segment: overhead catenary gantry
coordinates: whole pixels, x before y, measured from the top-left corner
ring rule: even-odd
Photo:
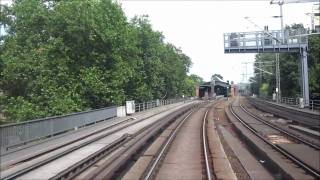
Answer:
[[[302,94],[305,106],[309,106],[309,96],[308,69],[307,60],[308,38],[305,30],[295,30],[297,31],[289,30],[279,31],[281,30],[274,31],[270,31],[266,30],[264,31],[244,32],[224,33],[224,52],[227,53],[295,53],[300,53],[301,72],[302,86]]]
[[[279,53],[300,53],[300,58],[301,70],[300,70],[302,98],[303,98],[303,106],[309,106],[309,93],[308,70],[307,56],[308,42],[308,33],[305,29],[297,30],[283,29],[283,21],[282,4],[294,3],[317,2],[314,0],[271,0],[270,4],[280,4],[281,30],[271,31],[265,29],[260,31],[248,32],[242,32],[224,33],[224,52],[227,53],[275,53],[277,61],[276,67],[279,69]],[[277,87],[277,102],[279,102],[279,97],[281,97],[280,84],[280,70],[276,71]],[[247,17],[246,19],[250,21]]]

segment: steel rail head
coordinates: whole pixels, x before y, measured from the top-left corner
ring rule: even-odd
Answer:
[[[299,141],[300,142],[310,146],[315,149],[318,150],[320,149],[320,147],[317,145],[311,143],[297,136],[282,129],[278,127],[277,126],[270,123],[255,115],[247,110],[240,104],[241,109],[249,115],[259,121],[267,125],[268,126],[273,128],[281,132],[294,139]]]
[[[91,173],[85,176],[84,179],[110,179],[116,174],[114,174],[119,168],[120,167],[124,165],[128,159],[142,147],[142,145],[146,143],[150,138],[154,136],[155,133],[160,131],[162,127],[166,126],[169,122],[183,114],[190,109],[196,105],[192,104],[191,105],[184,107],[186,108],[181,109],[177,112],[167,115],[168,116],[162,118],[163,122],[161,120],[156,122],[152,124],[148,128],[144,129],[147,131],[141,131],[142,134],[137,135],[141,138],[133,138],[134,142],[131,142],[131,145],[125,146],[128,148],[124,148],[120,153],[123,154],[127,154],[124,156],[119,155],[119,156],[109,159],[109,162],[106,162],[102,164],[95,170]]]
[[[167,149],[172,142],[177,133],[186,120],[194,111],[191,111],[179,124],[174,130],[171,134],[167,141],[166,142],[162,147],[161,151],[160,152],[157,156],[155,160],[153,162],[150,168],[147,172],[145,178],[144,176],[144,180],[148,180],[152,179],[152,175],[153,175],[156,169],[159,164],[160,161],[163,157]]]
[[[210,180],[212,180],[212,174],[209,162],[208,146],[207,142],[208,142],[206,134],[206,122],[207,114],[209,110],[207,110],[203,119],[202,133],[203,145],[204,156],[205,160],[206,168],[207,179]]]
[[[3,179],[7,180],[12,179],[16,179],[24,175],[25,174],[30,172],[34,170],[35,169],[54,161],[60,158],[77,150],[83,147],[101,139],[109,135],[118,131],[118,129],[116,130],[114,130],[107,133],[94,138],[81,144],[75,146],[62,152],[52,156],[47,159],[46,159],[21,170],[18,171],[3,178]],[[120,138],[121,139],[114,141],[116,142],[121,140],[121,141],[126,139],[128,135],[125,135]],[[122,129],[131,125],[127,125],[123,127],[121,127]],[[108,145],[107,149],[109,147]],[[111,143],[110,145],[112,145]]]
[[[85,143],[80,144],[60,153],[49,158],[45,160],[13,173],[5,177],[2,178],[5,179],[15,179],[39,167],[51,162],[76,150],[91,143],[103,138],[111,134],[116,132],[129,126],[148,119],[149,118],[157,115],[161,113],[162,112],[159,112],[150,116],[142,117],[143,118],[137,121],[131,122],[131,118],[129,118],[119,122],[95,132],[91,133],[85,137],[85,138],[95,134],[99,133],[103,131],[117,126],[123,123],[125,123],[129,122],[129,124],[125,124],[117,129],[112,130],[109,132],[101,135],[89,141],[83,142]],[[58,147],[55,149],[63,147],[63,145]],[[71,144],[69,143],[65,144],[67,145]],[[47,152],[51,152],[53,150],[51,150]],[[76,142],[75,140],[74,142],[70,142],[72,143]],[[144,115],[139,115],[142,116]]]
[[[233,111],[233,109],[232,105],[229,105],[229,109],[230,111],[241,123],[243,125],[246,127],[253,133],[267,144],[271,146],[274,149],[279,152],[286,157],[308,172],[314,176],[319,179],[320,177],[320,173],[319,171],[314,169],[308,165],[301,161],[289,152],[277,145],[273,144],[267,140],[262,136],[253,128],[247,123],[238,115]]]
[[[134,134],[131,135],[130,139],[122,144],[122,146],[126,146],[125,143],[130,143],[129,140],[138,141],[135,143],[131,144],[132,145],[134,146],[134,144],[136,145],[144,138],[149,138],[147,134],[151,133],[152,134],[158,130],[153,127],[158,127],[158,128],[162,126],[161,124],[165,124],[168,122],[155,121],[157,122],[155,122],[144,127]],[[114,161],[109,161],[111,162],[109,163],[103,163],[95,172],[90,175],[86,176],[85,179],[108,179],[108,176],[112,176],[112,173],[108,172],[109,173],[103,172],[106,169],[102,167],[107,167],[104,165],[110,165],[110,163]],[[93,163],[91,165],[93,164],[104,157],[105,156],[100,156],[102,157],[98,159]],[[83,164],[79,164],[80,169],[82,165]],[[90,156],[88,159],[89,162],[90,158]],[[185,111],[185,109],[181,109],[184,111]],[[171,119],[172,117],[171,118],[169,117],[168,119]],[[85,167],[84,171],[86,169]],[[72,176],[71,180],[73,178]],[[178,115],[173,115],[176,116]],[[130,147],[130,145],[129,146],[127,147]],[[115,158],[114,160],[116,161]],[[186,108],[188,108],[187,106]],[[75,175],[74,177],[76,177]]]
[[[280,104],[272,103],[267,100],[262,100],[257,98],[253,99],[254,98],[248,98],[249,102],[258,109],[268,112],[272,113],[278,116],[288,118],[292,120],[301,124],[319,129],[320,127],[320,114],[316,114],[318,113],[314,111],[309,112],[303,111],[298,111],[292,106],[286,107]]]
[[[130,134],[127,134],[127,133],[122,136],[110,144],[104,147],[97,152],[87,157],[81,161],[77,163],[73,166],[69,167],[66,171],[63,171],[54,176],[55,177],[50,178],[50,180],[60,180],[65,179],[63,180],[72,179],[75,177],[80,173],[101,159],[101,157],[104,157],[104,155],[110,153],[110,151],[123,145],[123,144],[131,139]]]

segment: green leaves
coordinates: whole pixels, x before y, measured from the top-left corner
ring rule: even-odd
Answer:
[[[300,53],[281,53],[280,56],[281,92],[283,97],[294,97],[301,96],[300,73]],[[309,35],[308,38],[308,58],[309,76],[309,80],[310,96],[320,96],[320,60],[320,35]],[[253,92],[257,94],[262,92],[258,90],[264,89],[263,94],[271,96],[274,91],[275,93],[275,75],[271,76],[265,73],[261,74],[261,72],[255,69],[255,73],[259,73],[254,76],[253,79],[256,82],[252,84]],[[256,54],[256,62],[275,62],[275,54]],[[288,26],[285,28],[295,30],[303,28],[302,24],[294,24],[290,27]],[[275,66],[272,67],[263,67],[264,70],[271,72],[275,72]],[[265,83],[269,84],[268,88],[262,88],[262,86]]]
[[[5,7],[1,14],[1,24],[7,25],[8,33],[0,47],[1,51],[0,67],[1,73],[0,86],[5,95],[1,99],[7,119],[14,122],[48,116],[57,115],[94,108],[99,108],[112,105],[121,105],[127,100],[145,101],[158,98],[172,98],[194,94],[194,86],[199,78],[187,75],[192,60],[179,49],[172,45],[163,42],[163,35],[159,32],[153,30],[149,21],[146,16],[136,17],[129,22],[119,6],[110,0],[82,0],[64,1],[20,0],[14,2],[12,7]]]
[[[320,36],[319,34],[317,35],[312,35],[308,37],[308,47],[309,45],[308,54],[308,58],[309,76],[310,94],[314,96],[320,96],[320,52]]]
[[[25,119],[32,119],[36,117],[42,117],[46,114],[44,112],[40,111],[40,107],[37,105],[33,103],[28,101],[24,98],[20,96],[17,97],[14,97],[8,98],[6,102],[5,101],[6,105],[4,112],[9,117],[16,120],[16,122],[19,122]]]

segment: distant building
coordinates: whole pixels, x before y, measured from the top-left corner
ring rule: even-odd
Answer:
[[[196,93],[199,98],[208,99],[213,98],[213,97],[222,95],[226,97],[228,94],[228,90],[230,87],[229,83],[225,82],[220,78],[216,77],[214,77],[210,82],[206,82],[201,84],[197,89],[196,87]]]

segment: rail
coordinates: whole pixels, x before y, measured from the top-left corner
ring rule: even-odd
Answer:
[[[306,126],[318,129],[320,128],[320,122],[319,118],[320,114],[318,112],[314,111],[309,111],[309,110],[294,108],[296,107],[284,106],[283,104],[279,104],[274,102],[267,101],[259,98],[248,98],[249,102],[258,109],[262,110],[263,111],[271,113],[283,118],[289,119],[293,121],[297,122]]]
[[[118,108],[114,107],[101,108],[103,109],[92,110],[81,112],[60,116],[50,117],[33,120],[20,123],[17,123],[0,126],[0,140],[1,152],[6,151],[11,148],[17,146],[21,145],[37,140],[53,136],[73,129],[77,129],[84,126],[115,117],[117,114],[117,109]]]
[[[282,147],[272,143],[269,141],[263,136],[253,128],[251,124],[246,122],[233,110],[233,106],[231,105],[228,106],[229,110],[235,118],[239,120],[239,122],[243,125],[259,138],[267,144],[271,146],[272,148],[286,157],[302,168],[307,172],[311,174],[317,178],[319,178],[320,176],[319,172],[311,167],[307,164],[302,161],[286,150]]]
[[[203,150],[204,156],[206,167],[206,172],[207,178],[208,180],[212,180],[213,179],[210,165],[209,158],[210,160],[208,143],[207,134],[206,124],[207,118],[207,114],[209,110],[207,110],[203,119],[202,128],[202,134],[203,146]]]
[[[110,107],[94,110],[79,112],[61,116],[49,117],[34,120],[18,123],[9,124],[0,126],[0,148],[1,152],[5,152],[14,147],[26,144],[30,142],[54,136],[71,130],[75,130],[82,127],[115,117],[117,116],[117,107],[114,106]],[[175,103],[185,101],[192,99],[193,98],[183,98],[179,99],[157,100],[152,101],[139,103],[135,105],[136,112],[139,112],[157,107]]]
[[[142,179],[147,180],[152,179],[152,177],[154,174],[156,170],[159,165],[161,160],[165,155],[171,143],[172,143],[178,132],[184,123],[193,112],[192,110],[191,112],[189,112],[187,116],[182,120],[181,120],[177,126],[170,135],[168,139],[166,141],[161,148],[160,152],[159,152],[155,158],[156,158],[152,163],[150,166],[150,168],[145,172],[146,174],[144,178]]]
[[[256,115],[251,112],[250,112],[241,104],[240,103],[240,108],[247,114],[260,122],[261,122],[266,125],[274,129],[275,129],[289,137],[290,137],[301,143],[305,144],[317,150],[320,150],[320,148],[319,146],[300,137],[294,134],[293,134],[286,130],[276,126],[269,122]]]
[[[114,154],[112,152],[112,157],[106,158],[106,162],[98,162],[99,166],[95,166],[94,170],[93,170],[83,177],[83,179],[117,179],[118,175],[123,173],[122,171],[128,166],[128,162],[131,158],[136,156],[138,151],[142,150],[146,145],[146,143],[151,142],[152,139],[160,134],[167,127],[180,116],[185,116],[183,115],[197,105],[192,103],[178,110],[166,115],[153,123],[148,125],[145,129],[141,129],[141,132],[135,138],[134,134],[131,134],[132,141],[129,142],[121,148]],[[142,177],[138,179],[143,179]]]

